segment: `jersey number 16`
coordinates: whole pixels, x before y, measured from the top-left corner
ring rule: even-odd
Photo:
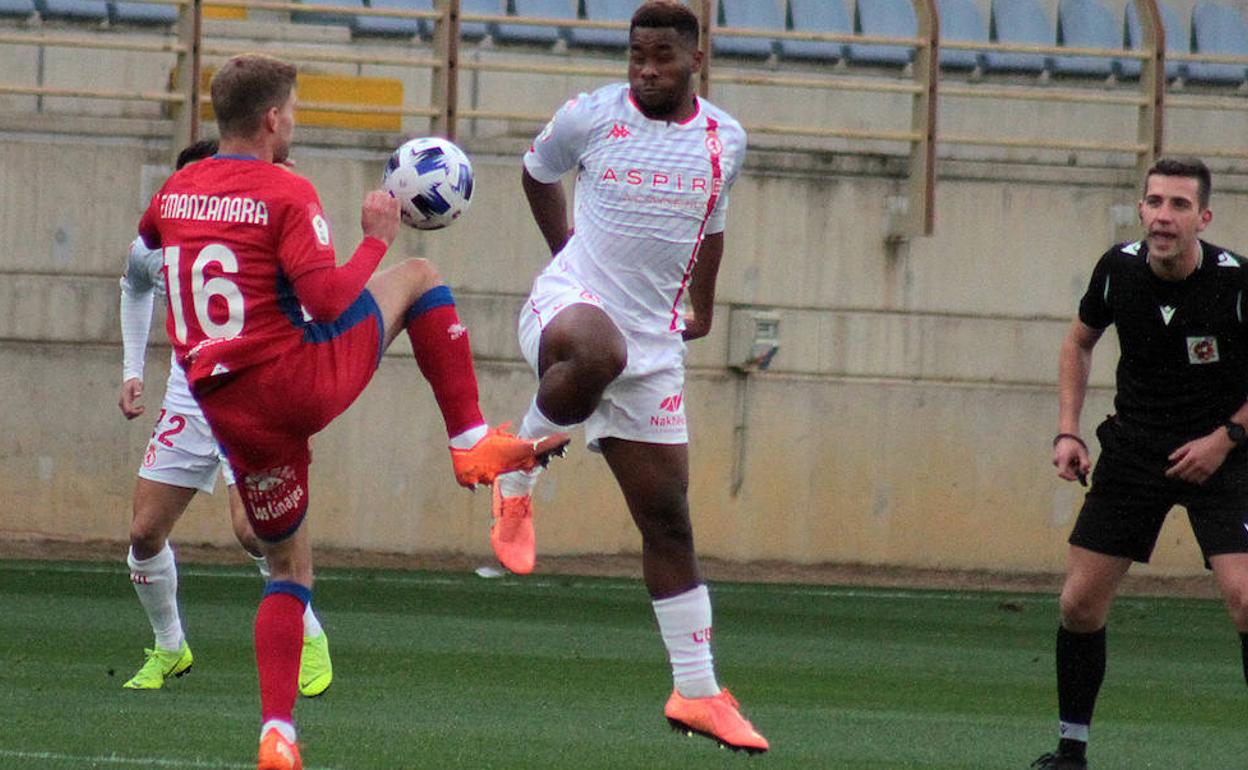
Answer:
[[[225,338],[237,336],[243,330],[245,305],[243,295],[237,284],[222,275],[205,280],[204,272],[207,266],[214,263],[220,266],[220,271],[227,274],[238,273],[238,261],[236,256],[226,245],[210,244],[201,249],[191,265],[191,304],[196,322],[207,338]],[[179,272],[181,253],[181,246],[168,246],[163,251],[169,300],[178,343],[187,343],[187,321]],[[221,297],[226,304],[227,316],[223,322],[214,321],[209,312],[209,304],[213,296]]]

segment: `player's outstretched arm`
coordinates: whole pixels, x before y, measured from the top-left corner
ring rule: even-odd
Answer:
[[[687,341],[697,339],[708,335],[712,326],[717,276],[724,249],[724,236],[721,232],[706,236],[701,244],[693,270],[689,290],[690,315],[686,317],[685,326],[682,336]]]
[[[553,256],[558,254],[566,245],[570,232],[567,217],[567,200],[561,182],[546,184],[539,181],[525,168],[522,175],[522,186],[534,218]]]
[[[338,318],[360,294],[380,263],[390,245],[397,236],[399,221],[399,202],[384,191],[374,190],[367,194],[362,205],[361,226],[365,237],[347,262],[343,265],[312,270],[298,276],[292,283],[296,296],[312,318],[319,322],[327,322]]]
[[[1086,395],[1088,379],[1091,367],[1092,351],[1104,330],[1089,327],[1076,317],[1063,343],[1059,355],[1058,389],[1059,401],[1058,435],[1080,436],[1080,418]],[[1061,478],[1072,481],[1086,476],[1091,467],[1090,458],[1085,444],[1072,438],[1060,438],[1053,443],[1053,462]]]

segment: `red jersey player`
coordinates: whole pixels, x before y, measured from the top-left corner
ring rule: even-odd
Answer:
[[[168,288],[167,328],[179,363],[236,475],[249,520],[262,543],[272,573],[257,614],[255,632],[262,715],[259,769],[298,770],[301,766],[293,722],[304,607],[311,598],[312,562],[309,538],[300,525],[308,509],[309,438],[349,406],[371,378],[385,348],[406,328],[421,372],[429,381],[446,423],[455,475],[460,485],[490,484],[499,473],[537,467],[568,443],[562,433],[525,441],[485,425],[478,406],[478,392],[467,332],[457,316],[451,294],[429,262],[412,258],[373,275],[398,230],[398,202],[380,190],[367,193],[361,211],[362,241],[348,262],[337,267],[330,229],[313,185],[280,165],[287,158],[295,124],[295,66],[267,56],[247,53],[230,59],[212,78],[211,94],[220,134],[220,153],[174,174],[154,197],[138,228],[148,248],[162,248]]]

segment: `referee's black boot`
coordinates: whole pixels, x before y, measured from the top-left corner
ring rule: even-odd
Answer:
[[[1049,752],[1042,755],[1029,766],[1029,770],[1087,770],[1088,765],[1085,758]]]

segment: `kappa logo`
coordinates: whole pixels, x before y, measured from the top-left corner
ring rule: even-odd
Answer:
[[[1210,336],[1190,337],[1186,338],[1189,361],[1192,364],[1206,364],[1219,362],[1220,358],[1216,337]]]
[[[661,403],[659,408],[663,411],[674,413],[680,412],[683,402],[683,390],[677,394],[664,398]]]
[[[613,139],[624,139],[630,137],[631,133],[626,124],[614,123],[608,134],[608,138]]]
[[[451,340],[457,340],[467,334],[468,330],[462,323],[455,323],[448,327],[447,332]]]

